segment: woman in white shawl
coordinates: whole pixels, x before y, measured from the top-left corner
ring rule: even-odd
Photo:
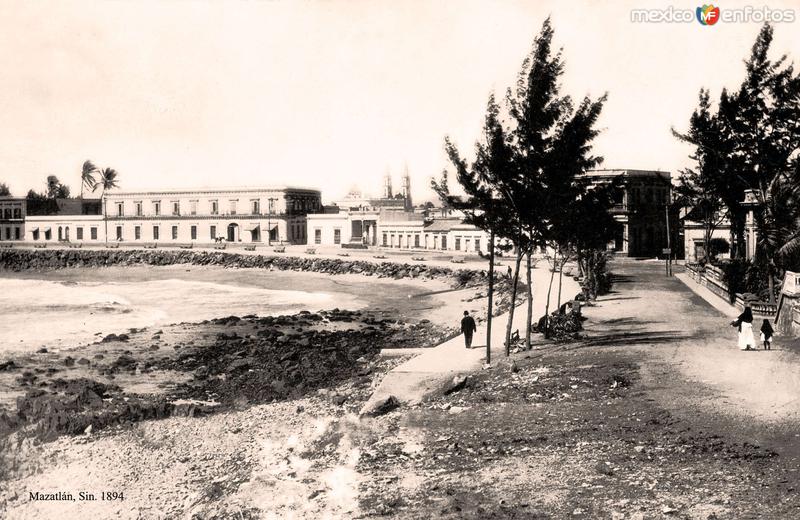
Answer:
[[[753,317],[751,308],[748,305],[735,321],[731,322],[731,325],[738,327],[738,345],[741,350],[750,350],[756,348],[756,341],[754,336],[752,327]]]

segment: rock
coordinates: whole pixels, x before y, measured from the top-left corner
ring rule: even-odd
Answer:
[[[346,401],[347,400],[345,396],[341,395],[334,395],[332,401],[335,405],[339,406],[343,405]]]
[[[257,361],[251,357],[246,357],[239,359],[235,360],[228,365],[226,371],[229,372],[234,372],[240,370],[248,369]]]
[[[456,375],[447,385],[444,390],[444,394],[448,395],[459,391],[465,387],[468,379],[466,375]]]
[[[510,371],[513,373],[517,373],[519,372],[519,368],[516,363],[516,362],[512,360],[510,366]]]
[[[595,465],[595,470],[599,473],[609,476],[614,475],[614,472],[608,462],[601,462]]]
[[[370,405],[369,407],[362,410],[361,415],[376,417],[390,412],[399,407],[400,403],[395,396],[391,395],[388,397],[378,400]]]
[[[45,347],[42,347],[37,350],[37,353],[47,353],[48,351],[49,350]]]
[[[65,366],[74,366],[75,362],[75,359],[70,356],[68,356],[64,358],[64,362]]]
[[[90,425],[85,428],[83,433],[87,435],[90,435],[92,432],[93,427],[91,423]]]
[[[3,363],[0,363],[0,372],[13,370],[17,368],[19,368],[12,359],[8,361]]]
[[[77,360],[77,363],[80,365],[89,365],[90,363],[91,362],[87,359],[85,358],[81,358]]]

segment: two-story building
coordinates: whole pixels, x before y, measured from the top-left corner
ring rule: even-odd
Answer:
[[[132,242],[150,242],[211,243],[219,241],[253,243],[279,243],[304,244],[306,240],[306,215],[321,208],[321,191],[311,189],[280,186],[278,187],[189,189],[153,191],[118,191],[106,193],[103,202],[109,241]]]
[[[0,198],[0,241],[15,241],[24,240],[25,234],[26,199],[4,196]]]

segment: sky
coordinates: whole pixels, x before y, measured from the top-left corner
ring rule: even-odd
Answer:
[[[449,166],[442,144],[448,134],[465,152],[471,152],[480,131],[489,93],[502,97],[513,81],[544,19],[551,15],[556,45],[562,47],[566,65],[561,92],[575,97],[608,95],[594,152],[605,157],[604,168],[660,169],[673,172],[690,165],[690,149],[675,140],[669,128],[685,129],[701,87],[710,88],[715,98],[724,86],[735,90],[744,76],[744,61],[760,28],[760,23],[632,23],[630,9],[669,7],[695,9],[699,3],[651,1],[378,0],[236,1],[6,1],[0,2],[0,178],[17,195],[44,188],[46,175],[55,174],[77,194],[83,160],[119,170],[121,188],[135,190],[213,186],[299,185],[321,189],[325,202],[341,197],[355,185],[368,194],[380,194],[383,175],[390,171],[397,191],[403,169],[408,165],[415,201],[434,199],[429,180]],[[776,23],[772,51],[800,61],[800,23]],[[750,6],[793,9],[800,20],[800,1],[771,0]],[[741,8],[749,3],[725,1],[721,9]]]

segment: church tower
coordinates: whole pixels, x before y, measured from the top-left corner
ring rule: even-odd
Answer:
[[[384,199],[388,199],[393,197],[392,190],[392,181],[390,173],[387,168],[387,171],[384,177],[383,196]]]
[[[404,173],[402,178],[401,187],[401,192],[403,197],[405,201],[405,208],[408,212],[413,209],[410,187],[410,177],[407,164],[405,164],[404,169]]]

